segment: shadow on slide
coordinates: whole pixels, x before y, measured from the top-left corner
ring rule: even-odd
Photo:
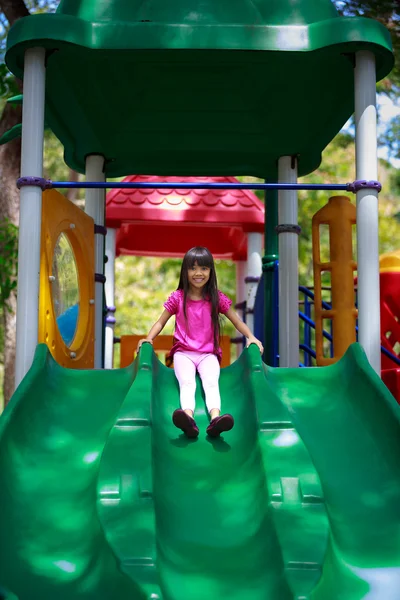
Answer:
[[[173,425],[170,417],[180,401],[175,374],[157,360],[150,345],[144,344],[138,359],[127,368],[110,371],[73,371],[57,366],[44,345],[38,346],[33,365],[0,419],[0,582],[21,600],[145,600],[219,600],[398,600],[400,576],[400,408],[369,365],[361,348],[354,344],[339,363],[326,368],[280,369],[265,367],[255,346],[250,346],[232,366],[222,370],[220,383],[224,411],[234,414],[236,427],[219,439],[209,439],[205,433],[208,422],[199,381],[196,392],[199,439],[187,441]]]

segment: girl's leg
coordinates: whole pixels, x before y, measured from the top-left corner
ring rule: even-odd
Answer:
[[[220,366],[217,357],[213,354],[207,354],[200,362],[197,367],[202,383],[205,395],[207,409],[212,419],[216,417],[220,414],[221,403],[219,387]]]
[[[176,353],[174,356],[174,366],[175,374],[178,380],[180,388],[180,402],[182,408],[174,411],[172,418],[174,425],[183,431],[188,438],[196,438],[199,434],[199,430],[193,418],[195,406],[195,392],[196,384],[195,379],[196,371],[196,367],[192,360],[183,353]]]
[[[220,368],[218,360],[215,355],[208,355],[197,365],[197,369],[201,378],[205,393],[207,409],[210,414],[211,420],[206,433],[211,437],[217,437],[223,432],[231,430],[234,425],[234,420],[231,414],[220,415],[221,402],[219,388],[219,382]]]
[[[196,371],[196,367],[192,360],[182,352],[177,352],[174,356],[174,371],[179,383],[180,391],[180,401],[181,407],[189,416],[193,416],[195,408],[195,397],[196,383],[195,379]]]

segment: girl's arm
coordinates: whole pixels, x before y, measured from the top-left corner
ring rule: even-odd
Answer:
[[[250,330],[233,309],[230,307],[228,311],[224,314],[231,322],[238,331],[247,338],[246,348],[253,343],[257,345],[262,355],[264,349],[262,343],[252,334]]]
[[[161,332],[172,315],[165,309],[156,322],[151,328],[146,338],[139,340],[137,348],[137,352],[139,352],[140,348],[143,343],[147,342],[152,344],[154,339]]]

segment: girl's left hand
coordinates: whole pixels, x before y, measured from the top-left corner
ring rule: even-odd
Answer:
[[[259,349],[261,354],[263,354],[264,350],[262,343],[256,338],[254,336],[247,338],[246,348],[247,347],[249,347],[253,343],[257,345]]]

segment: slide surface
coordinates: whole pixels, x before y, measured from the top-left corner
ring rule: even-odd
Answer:
[[[208,423],[199,381],[196,393],[199,440],[186,440],[172,424],[171,415],[180,402],[175,374],[157,360],[150,345],[144,344],[139,357],[129,368],[111,371],[71,371],[57,365],[44,346],[38,346],[34,363],[0,420],[0,584],[21,600],[109,600],[184,600],[213,599],[250,600],[397,600],[400,587],[400,407],[370,367],[359,345],[352,346],[340,362],[328,368],[274,369],[263,365],[256,347],[251,345],[234,364],[222,371],[220,381],[223,409],[235,416],[235,429],[214,441],[204,434]]]

